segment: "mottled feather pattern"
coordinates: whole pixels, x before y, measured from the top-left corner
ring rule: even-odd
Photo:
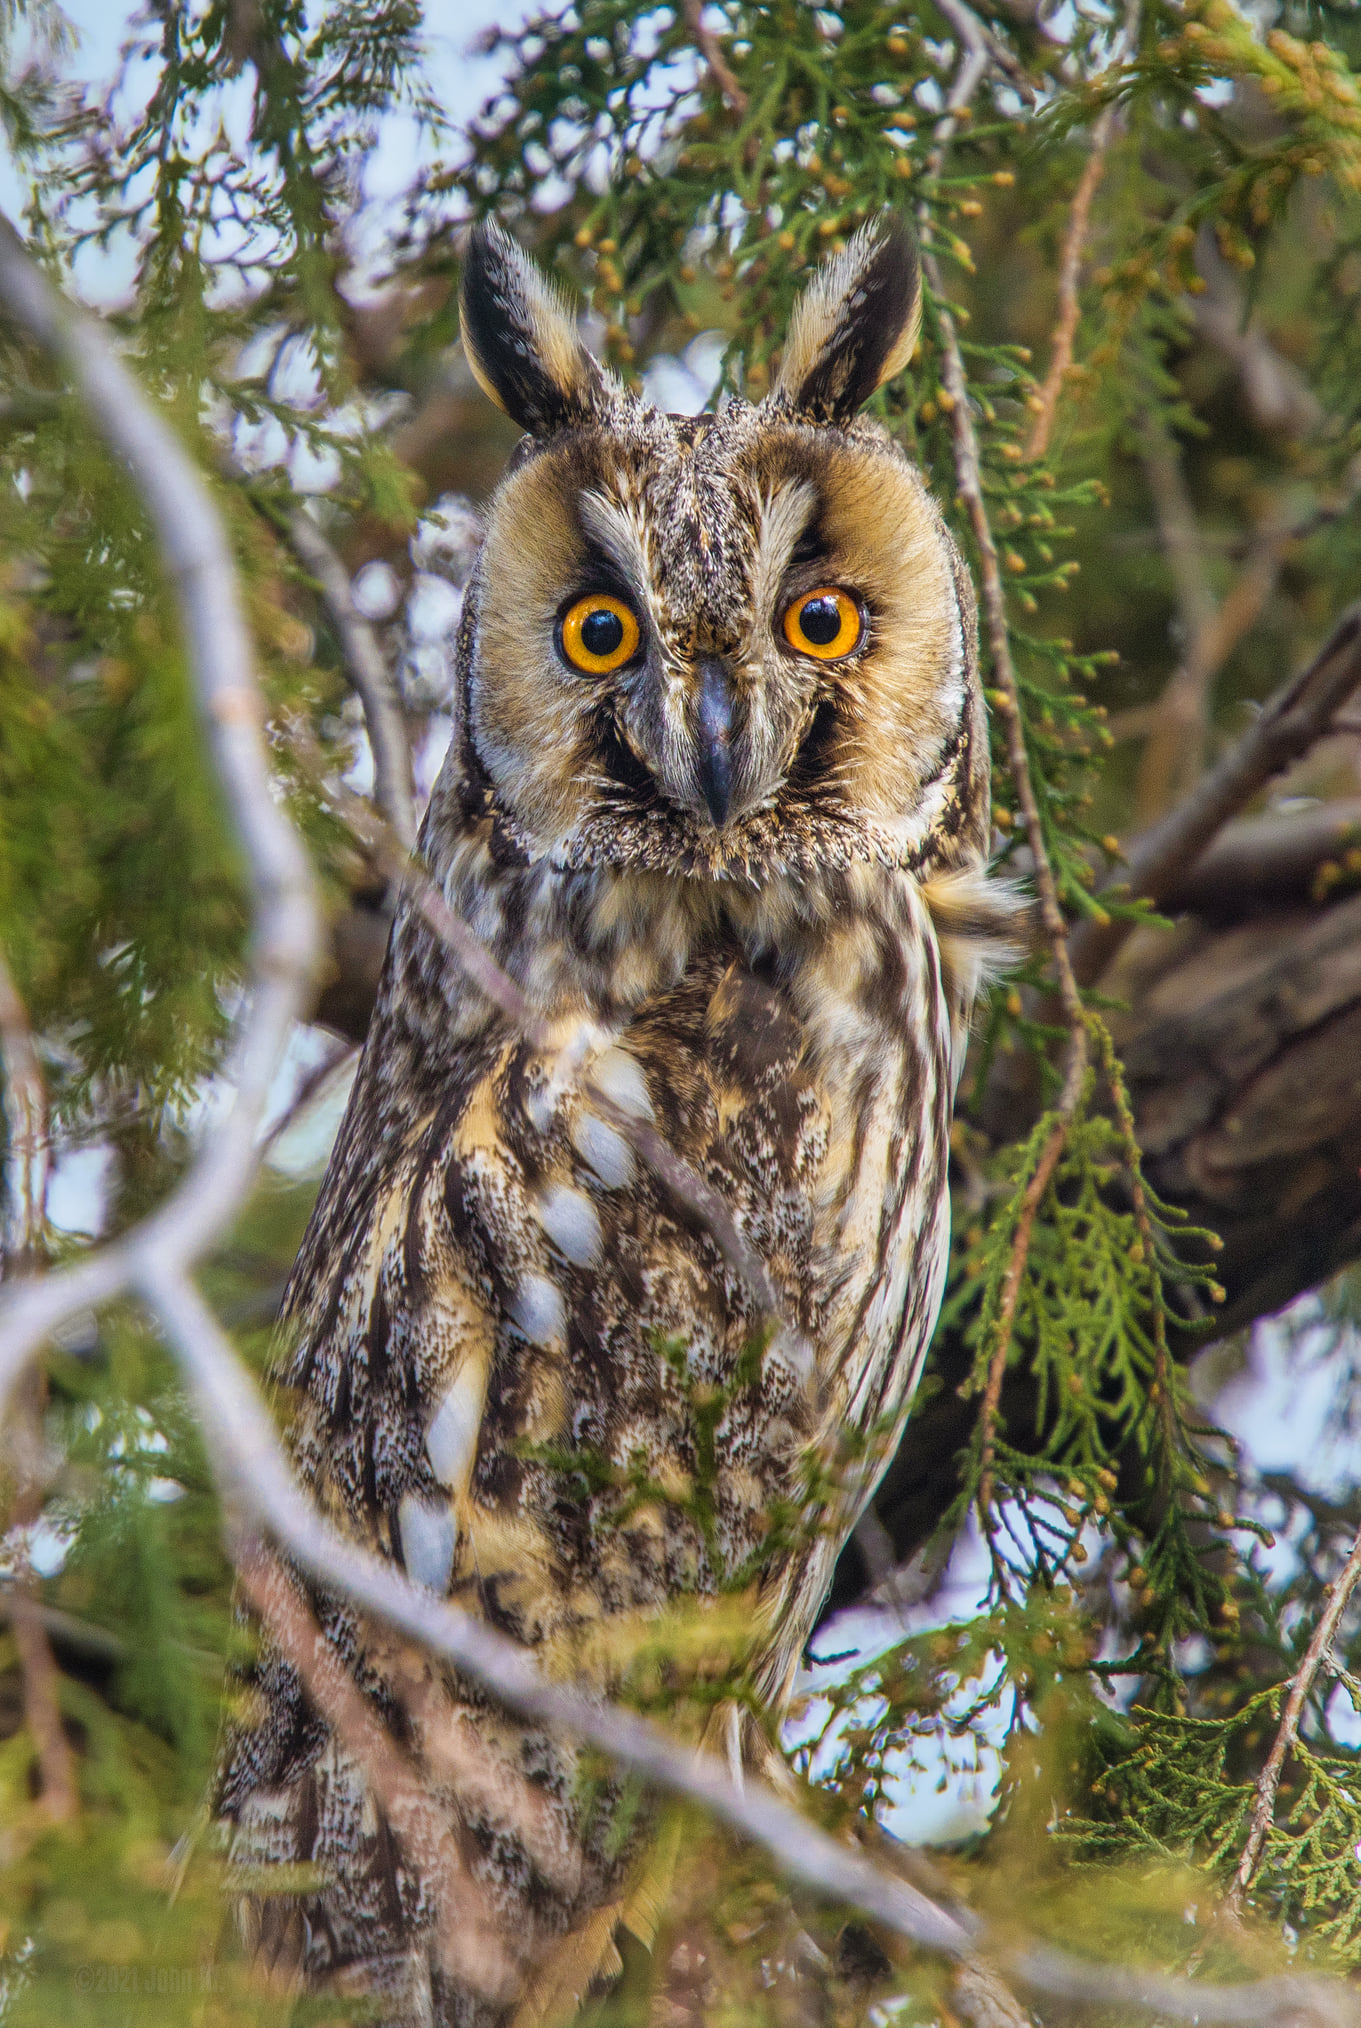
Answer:
[[[940,1302],[948,1245],[949,1114],[973,993],[1009,935],[1018,903],[986,880],[987,750],[967,577],[935,508],[896,445],[851,410],[911,350],[916,266],[892,231],[862,236],[818,286],[772,403],[694,419],[662,416],[582,362],[578,336],[494,231],[473,242],[463,315],[481,380],[532,432],[495,496],[459,639],[461,720],[419,840],[424,866],[579,1066],[574,1077],[473,990],[409,896],[399,905],[377,1008],[346,1118],[286,1298],[285,1392],[298,1471],[344,1529],[535,1652],[540,1667],[614,1691],[666,1615],[708,1609],[733,1643],[722,1600],[739,1587],[742,1661],[778,1710],[846,1537],[905,1418]],[[616,1921],[645,1933],[660,1890],[647,1871],[648,1812],[619,1830],[620,1780],[584,1791],[578,1753],[495,1710],[472,1682],[396,1651],[383,1634],[323,1598],[317,1611],[353,1677],[420,1768],[506,1943],[497,1977],[461,1958],[424,1877],[268,1640],[222,1782],[241,1864],[314,1864],[327,1884],[290,1900],[256,1897],[248,1919],[263,1951],[311,1983],[384,1993],[385,2019],[494,2028],[560,2019],[593,1977],[609,1975]],[[763,1346],[765,1319],[717,1244],[592,1102],[592,1088],[643,1121],[720,1196],[816,1355],[809,1375]],[[616,676],[582,675],[566,658],[560,615],[593,590],[628,605],[644,644]],[[780,614],[825,584],[851,587],[864,619],[853,650],[831,662],[791,651]],[[778,1757],[752,1720],[728,1705],[709,1719],[707,1740],[778,1780]],[[714,817],[714,740],[722,742],[723,809]],[[702,1730],[702,1710],[679,1699],[676,1720]],[[822,1460],[819,1502],[800,1510]]]

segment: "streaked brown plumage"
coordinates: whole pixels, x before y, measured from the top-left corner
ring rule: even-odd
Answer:
[[[810,285],[770,399],[696,419],[663,416],[607,378],[525,256],[494,227],[475,234],[464,269],[463,338],[478,380],[528,431],[493,502],[460,633],[462,720],[421,834],[430,874],[565,1044],[587,1027],[590,1077],[719,1191],[817,1355],[811,1377],[759,1346],[757,1309],[718,1249],[582,1093],[473,989],[412,906],[400,907],[363,1065],[286,1301],[298,1469],[343,1526],[536,1651],[543,1668],[615,1687],[635,1641],[667,1609],[737,1591],[753,1676],[778,1710],[844,1539],[907,1410],[939,1304],[947,1243],[946,1155],[951,1100],[971,999],[1014,906],[984,882],[989,770],[968,579],[939,515],[896,444],[855,411],[911,354],[919,312],[916,262],[904,231],[885,219],[861,233]],[[636,1904],[645,1840],[611,1831],[618,1788],[586,1810],[571,1747],[524,1731],[465,1682],[395,1658],[378,1632],[322,1604],[327,1633],[417,1762],[492,1910],[503,1962],[490,1972],[435,1915],[432,1893],[278,1655],[264,1648],[253,1721],[237,1731],[222,1786],[239,1856],[254,1864],[315,1861],[331,1879],[322,1892],[252,1905],[261,1946],[313,1982],[385,1993],[389,2019],[485,2027],[554,2019],[611,1959],[615,1922],[647,1927]],[[729,1703],[710,1717],[707,1739],[760,1773],[774,1758],[757,1726]],[[809,1458],[843,1456],[818,1526],[799,1525]],[[449,1774],[452,1739],[475,1742],[483,1779]],[[421,1675],[422,1696],[393,1693],[397,1668]],[[838,612],[848,647],[822,652]],[[869,1464],[844,1439],[876,1436]],[[605,644],[583,674],[581,640]]]

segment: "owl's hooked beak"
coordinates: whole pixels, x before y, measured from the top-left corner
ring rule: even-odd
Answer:
[[[732,721],[736,690],[726,664],[714,658],[702,656],[699,661],[697,780],[715,828],[722,830],[730,812],[733,782]]]

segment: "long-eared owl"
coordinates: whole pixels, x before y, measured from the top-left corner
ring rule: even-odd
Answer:
[[[457,644],[461,715],[418,842],[424,869],[536,1011],[532,1038],[475,988],[409,893],[397,911],[378,1002],[351,1101],[285,1301],[292,1449],[301,1477],[340,1526],[532,1650],[541,1669],[617,1693],[641,1647],[707,1619],[773,1713],[779,1712],[844,1540],[902,1428],[940,1303],[948,1242],[947,1149],[953,1094],[978,977],[1008,933],[1009,900],[986,881],[989,764],[970,587],[959,555],[915,469],[862,404],[907,362],[916,342],[921,285],[908,233],[883,216],[826,261],[798,303],[770,395],[695,418],[660,413],[594,361],[567,310],[513,241],[493,224],[472,234],[462,273],[462,337],[476,380],[526,432],[491,503]],[[312,1986],[372,1992],[384,2020],[484,2027],[554,2020],[615,1958],[615,1928],[648,1928],[647,1808],[627,1832],[622,1784],[492,1705],[474,1683],[412,1655],[337,1599],[313,1598],[328,1640],[423,1780],[470,1901],[450,1914],[414,1841],[378,1805],[349,1742],[327,1730],[290,1660],[266,1640],[221,1781],[243,1863],[318,1868],[306,1892],[255,1895],[247,1920],[264,1955]],[[813,1358],[789,1359],[713,1233],[619,1128],[643,1120],[720,1198]],[[743,1696],[689,1703],[678,1677],[672,1718],[759,1780],[779,1758]]]

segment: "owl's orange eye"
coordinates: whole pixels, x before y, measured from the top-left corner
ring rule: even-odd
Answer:
[[[788,644],[799,652],[828,661],[846,656],[860,644],[864,629],[863,613],[857,601],[840,588],[823,586],[801,595],[790,604],[783,617],[783,633]]]
[[[638,619],[625,603],[609,594],[592,593],[576,601],[561,618],[560,627],[561,649],[570,664],[584,673],[607,674],[620,668],[637,653],[640,638]]]

